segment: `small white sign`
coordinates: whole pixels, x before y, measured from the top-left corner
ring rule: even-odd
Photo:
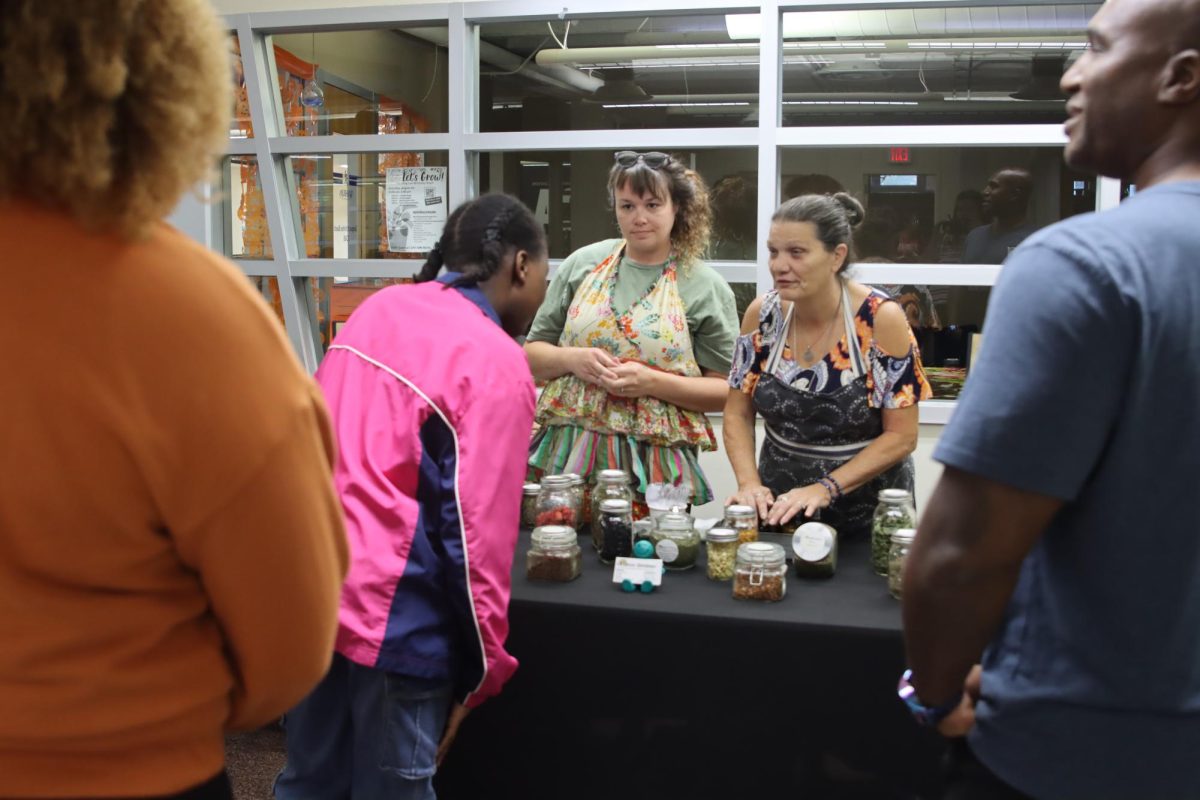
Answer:
[[[657,587],[661,585],[663,572],[663,561],[659,559],[643,559],[628,557],[619,557],[615,560],[613,574],[613,582],[619,584],[628,579],[637,587],[649,580],[653,586]]]
[[[652,509],[666,511],[674,506],[685,507],[689,504],[692,492],[690,484],[685,482],[677,486],[669,483],[652,483],[648,485],[645,493],[647,506]]]

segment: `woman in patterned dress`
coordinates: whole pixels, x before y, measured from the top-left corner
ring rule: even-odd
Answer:
[[[886,294],[846,277],[852,249],[852,229],[863,220],[863,207],[847,193],[806,195],[786,201],[773,215],[768,245],[774,289],[747,308],[731,369],[723,428],[726,447],[739,487],[729,501],[754,506],[768,525],[783,525],[816,515],[850,537],[869,529],[878,491],[886,487],[913,490],[914,471],[911,456],[918,437],[918,402],[932,395],[903,309]],[[756,414],[763,417],[766,436],[757,465],[754,456]]]
[[[707,248],[712,216],[702,178],[668,154],[621,151],[609,173],[608,192],[622,237],[595,243],[573,252],[559,267],[527,339],[526,350],[534,377],[546,383],[537,405],[538,430],[531,444],[530,464],[533,475],[576,472],[586,478],[602,469],[623,469],[631,474],[639,500],[650,499],[655,506],[709,502],[713,493],[697,461],[698,451],[716,449],[713,430],[704,414],[721,410],[726,392],[725,380],[738,330],[731,287],[700,258]]]

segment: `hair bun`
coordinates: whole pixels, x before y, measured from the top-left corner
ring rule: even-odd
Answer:
[[[845,192],[837,192],[831,196],[842,208],[846,216],[848,223],[852,229],[858,227],[862,222],[865,217],[865,210],[861,203],[851,195]]]

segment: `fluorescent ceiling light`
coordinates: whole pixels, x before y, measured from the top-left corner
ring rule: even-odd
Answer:
[[[748,101],[739,101],[735,102],[676,102],[609,104],[604,104],[603,108],[609,109],[618,108],[659,108],[682,107],[712,107],[735,106],[748,106],[752,103]]]
[[[918,105],[918,101],[882,101],[866,100],[862,101],[854,100],[841,101],[827,100],[804,100],[802,101],[783,101],[782,105],[827,106],[914,106]]]

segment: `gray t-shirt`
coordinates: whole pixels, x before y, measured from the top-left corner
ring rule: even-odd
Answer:
[[[740,329],[733,293],[727,282],[714,270],[702,262],[693,262],[689,267],[677,269],[677,287],[684,306],[695,359],[701,368],[728,374],[734,346]],[[583,247],[569,255],[558,268],[526,341],[541,341],[558,344],[566,321],[568,309],[583,278],[616,249],[621,240],[611,239]],[[624,257],[619,265],[613,305],[617,313],[624,313],[647,292],[662,275],[663,265],[640,265]]]
[[[1033,235],[1008,258],[993,292],[981,354],[934,456],[941,462],[994,481],[1067,501],[1024,563],[1003,624],[985,654],[982,696],[971,744],[980,759],[1008,783],[1037,798],[1200,798],[1200,791],[1200,429],[1200,181],[1146,189],[1113,211],[1072,218]]]
[[[1037,230],[1033,224],[1026,224],[1002,233],[995,233],[990,223],[975,228],[968,233],[965,241],[961,263],[972,264],[1002,264],[1011,252],[1025,239]]]

